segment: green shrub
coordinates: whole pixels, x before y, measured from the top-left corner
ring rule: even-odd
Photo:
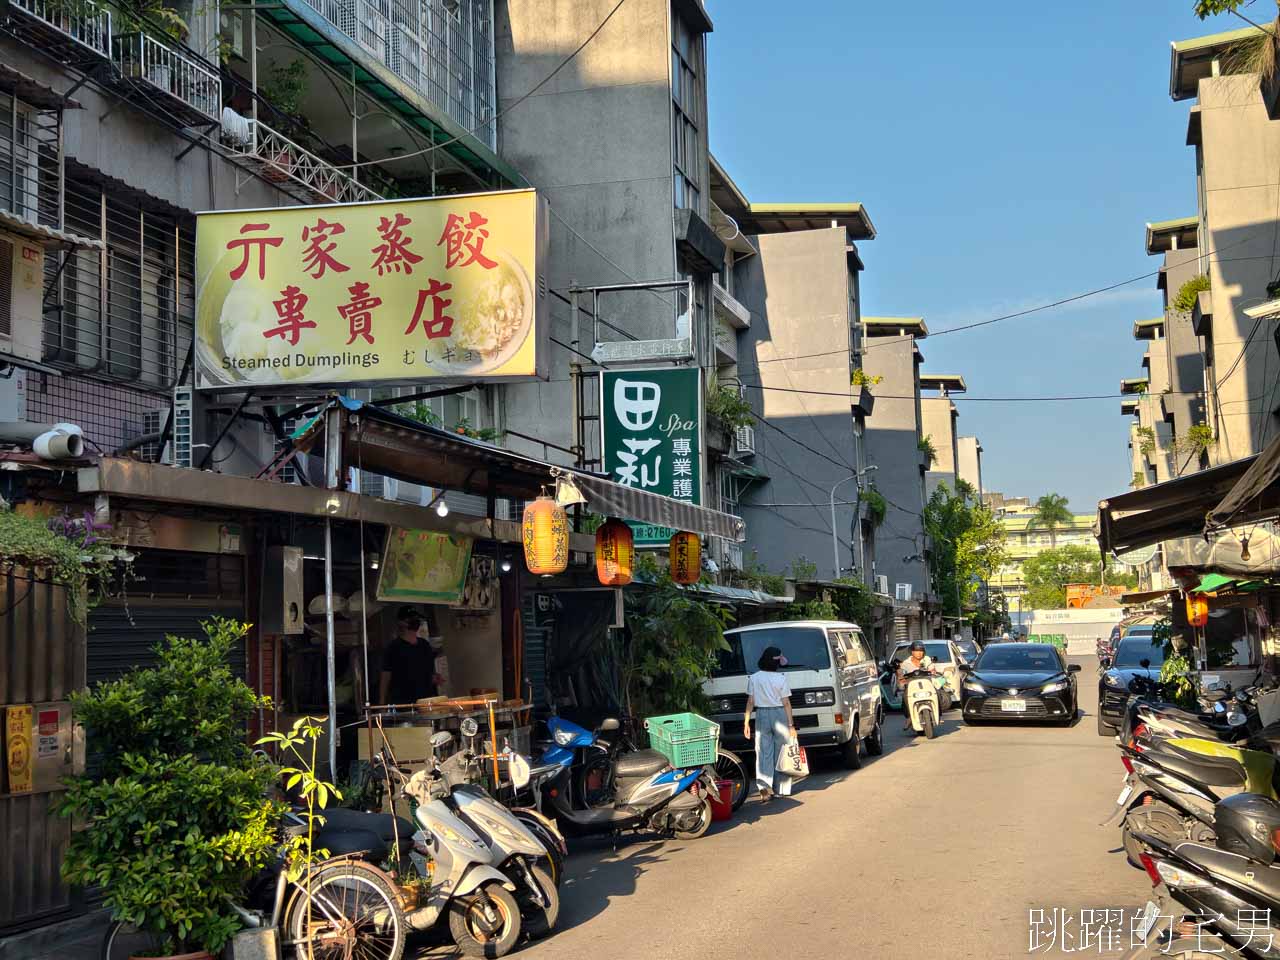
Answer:
[[[1195,306],[1199,292],[1210,290],[1210,280],[1207,275],[1201,274],[1184,282],[1171,302],[1170,307],[1174,310],[1181,313],[1190,313]]]

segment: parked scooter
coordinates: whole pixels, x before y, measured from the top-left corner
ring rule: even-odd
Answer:
[[[904,701],[913,730],[918,733],[923,733],[927,739],[934,739],[941,711],[939,693],[935,674],[926,670],[917,670],[905,676]]]
[[[570,766],[560,766],[558,771],[549,771],[539,783],[539,791],[566,832],[584,835],[616,835],[626,831],[654,829],[670,833],[678,839],[689,840],[701,837],[709,828],[712,818],[711,798],[718,789],[714,769],[709,766],[687,769],[674,769],[662,754],[650,749],[622,754],[614,763],[614,796],[608,804],[586,809],[575,808],[570,801]]]
[[[516,898],[521,907],[523,929],[533,940],[545,936],[555,927],[559,912],[559,900],[556,882],[550,865],[551,855],[540,837],[521,820],[478,785],[480,758],[474,753],[474,741],[479,727],[473,718],[462,720],[460,732],[467,741],[466,745],[438,767],[451,791],[443,801],[484,840],[491,853],[491,862],[516,885]],[[522,778],[527,778],[528,767],[515,762],[513,756],[506,762],[517,771],[524,770]],[[526,783],[517,781],[516,788],[522,788]]]
[[[1171,844],[1149,835],[1141,838],[1150,850],[1140,857],[1154,887],[1156,899],[1149,901],[1134,930],[1135,938],[1145,944],[1130,954],[1130,959],[1168,957],[1196,960],[1208,956],[1241,956],[1247,958],[1280,958],[1280,931],[1273,920],[1280,905],[1280,867],[1275,866],[1277,833],[1280,829],[1280,803],[1247,793],[1221,801],[1214,811],[1219,830],[1215,845],[1186,842]]]
[[[411,861],[418,876],[430,882],[424,903],[407,913],[408,924],[415,930],[427,930],[447,916],[451,937],[462,952],[469,956],[495,958],[504,956],[515,947],[522,931],[521,908],[515,896],[519,887],[493,864],[494,851],[449,802],[452,791],[433,754],[452,742],[451,734],[442,731],[430,738],[432,753],[429,767],[408,776],[384,755],[380,759],[385,772],[403,782],[402,791],[411,804],[418,831],[414,834]]]

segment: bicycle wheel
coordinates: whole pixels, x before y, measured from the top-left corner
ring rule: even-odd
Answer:
[[[732,782],[731,795],[732,809],[736,811],[746,800],[749,788],[746,767],[738,756],[728,750],[720,749],[717,755],[717,759],[714,767],[717,779]]]
[[[406,924],[398,896],[382,876],[354,862],[318,868],[310,878],[310,897],[305,889],[306,879],[295,885],[296,890],[288,909],[284,926],[286,942],[281,946],[293,948],[293,956],[301,960],[400,960],[405,946]]]
[[[132,925],[114,921],[106,932],[101,950],[102,960],[128,960],[135,956],[161,956],[168,952],[166,939],[158,934],[142,930]]]

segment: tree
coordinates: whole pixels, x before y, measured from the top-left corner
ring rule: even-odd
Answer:
[[[1048,530],[1051,542],[1051,547],[1056,549],[1056,531],[1059,526],[1070,523],[1073,517],[1068,507],[1068,502],[1066,498],[1056,493],[1049,493],[1042,496],[1036,501],[1033,525],[1042,527]]]
[[[1040,609],[1060,609],[1066,607],[1066,585],[1071,584],[1101,584],[1104,573],[1101,556],[1096,550],[1083,545],[1067,544],[1060,548],[1046,550],[1026,560],[1022,567],[1027,588],[1026,607]],[[1115,586],[1133,586],[1137,579],[1132,572],[1116,573],[1107,565],[1105,583]]]
[[[973,600],[981,582],[989,581],[993,575],[1007,560],[1003,529],[988,509],[975,502],[973,487],[960,480],[954,494],[946,483],[939,484],[925,508],[925,530],[934,543],[928,558],[933,588],[942,601],[945,615],[962,616],[962,608]]]

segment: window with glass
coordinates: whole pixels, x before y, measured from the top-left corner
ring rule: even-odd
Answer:
[[[677,15],[673,20],[671,83],[673,100],[672,129],[674,168],[674,207],[701,210],[702,183],[700,158],[703,139],[701,122],[703,37]]]

